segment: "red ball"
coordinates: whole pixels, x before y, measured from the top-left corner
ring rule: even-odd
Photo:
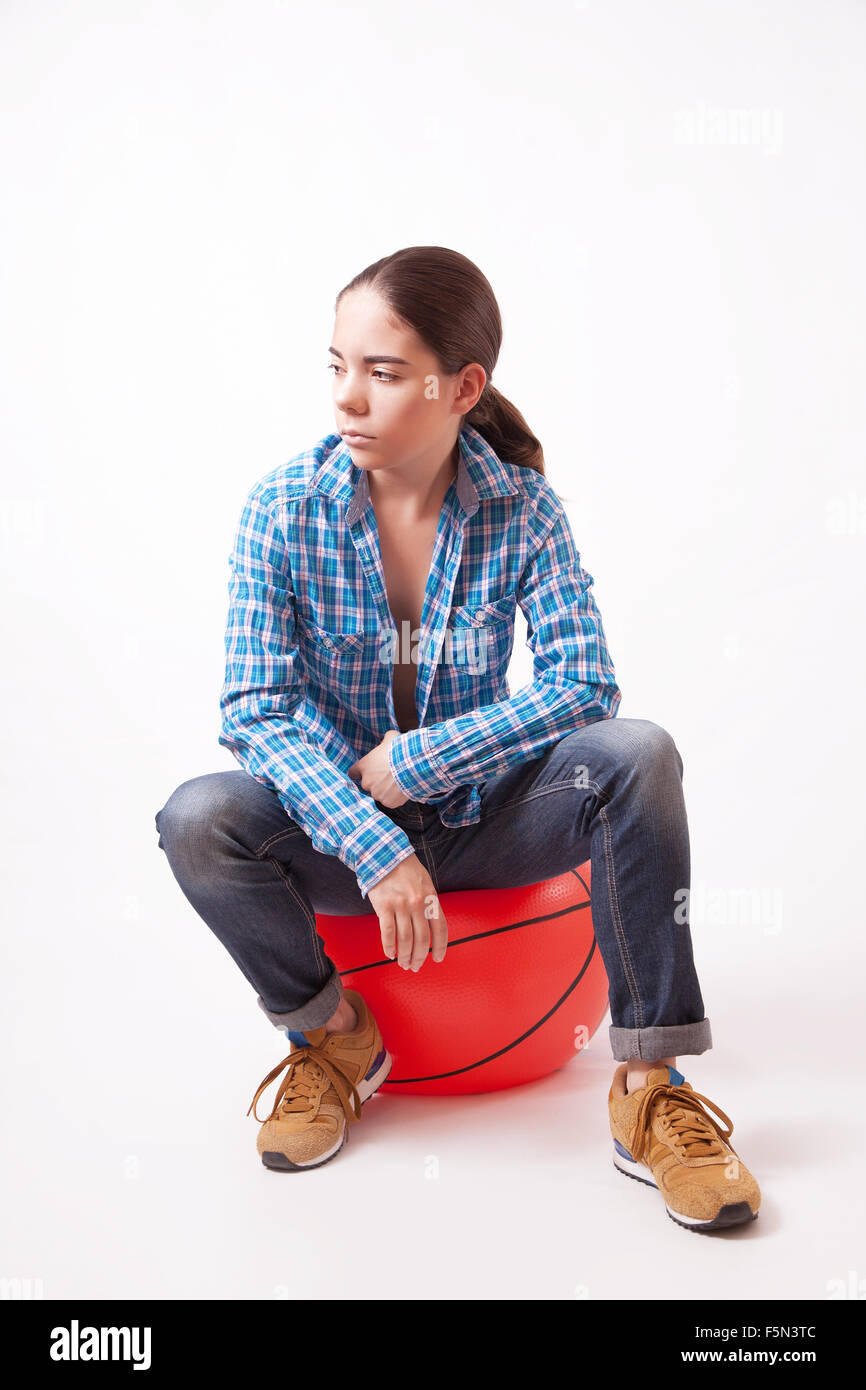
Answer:
[[[435,963],[430,952],[418,973],[406,971],[384,955],[376,913],[356,916],[317,915],[318,929],[346,987],[361,993],[376,1019],[394,1065],[382,1089],[403,1094],[467,1094],[502,1089],[542,1078],[568,1063],[596,1031],[608,1009],[608,980],[593,931],[590,897],[590,862],[564,874],[528,887],[450,891],[438,895],[448,926],[448,945],[444,961]]]

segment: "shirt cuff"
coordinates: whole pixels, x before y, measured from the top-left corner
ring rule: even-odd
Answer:
[[[355,873],[362,896],[367,896],[368,890],[395,868],[397,864],[414,853],[414,849],[406,833],[383,814],[374,824],[361,825],[343,841],[339,858]]]
[[[388,762],[393,780],[408,798],[421,802],[428,802],[457,787],[459,783],[453,781],[429,746],[429,730],[424,726],[400,734],[390,742],[388,750]]]

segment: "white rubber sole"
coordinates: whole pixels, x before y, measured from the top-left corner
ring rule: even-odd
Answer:
[[[757,1218],[758,1212],[752,1212],[746,1201],[723,1206],[715,1218],[708,1220],[689,1217],[671,1208],[662,1197],[668,1215],[675,1222],[688,1229],[699,1231],[713,1231],[728,1228]],[[613,1163],[622,1173],[659,1191],[658,1185],[652,1176],[651,1170],[644,1164],[625,1157],[614,1146],[613,1153]]]

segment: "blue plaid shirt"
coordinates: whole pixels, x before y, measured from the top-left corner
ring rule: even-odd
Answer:
[[[354,871],[363,895],[414,850],[407,835],[348,773],[352,764],[398,727],[392,691],[393,660],[417,662],[415,697],[418,727],[398,735],[389,747],[392,778],[410,799],[436,805],[443,826],[458,827],[479,821],[479,784],[526,759],[536,758],[567,733],[592,721],[615,716],[621,697],[592,590],[593,577],[582,568],[567,516],[550,483],[538,472],[503,462],[479,432],[465,423],[460,432],[458,469],[441,509],[417,641],[407,653],[408,622],[398,634],[389,607],[367,474],[355,465],[339,434],[330,434],[259,479],[249,491],[240,516],[230,566],[225,678],[220,701],[222,728],[219,740],[257,781],[271,790],[319,851],[336,856]],[[533,653],[533,680],[512,696],[507,679],[517,603],[526,617],[528,646]]]

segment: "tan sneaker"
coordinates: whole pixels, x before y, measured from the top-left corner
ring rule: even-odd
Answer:
[[[249,1108],[261,1123],[256,1146],[266,1168],[282,1171],[297,1171],[319,1166],[336,1156],[347,1140],[349,1124],[362,1118],[362,1104],[381,1086],[390,1072],[393,1059],[384,1046],[380,1031],[362,996],[356,991],[344,990],[344,996],[357,1012],[358,1024],[353,1033],[327,1032],[325,1026],[289,1033],[293,1050],[263,1079]],[[254,1109],[260,1095],[283,1069],[287,1068],[269,1115],[262,1122]]]
[[[626,1087],[628,1063],[623,1061],[616,1070],[608,1097],[610,1126],[614,1145],[613,1163],[623,1173],[660,1190],[669,1216],[677,1223],[693,1231],[714,1231],[756,1219],[761,1199],[759,1185],[727,1141],[734,1128],[730,1120],[711,1100],[695,1091],[680,1072],[666,1064],[650,1069],[644,1086],[628,1094]],[[729,1126],[725,1130],[704,1110],[703,1101]]]

